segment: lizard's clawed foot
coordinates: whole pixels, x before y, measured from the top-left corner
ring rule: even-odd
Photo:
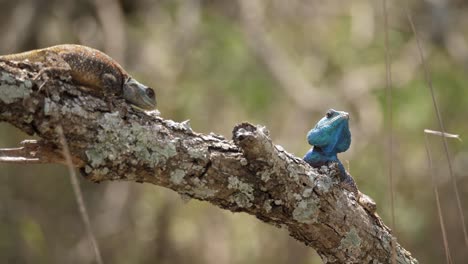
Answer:
[[[69,64],[57,54],[53,52],[47,52],[45,58],[44,66],[32,79],[35,83],[39,78],[43,78],[44,81],[39,88],[39,90],[50,80],[51,76],[58,76],[58,77],[67,75],[70,77],[71,68]],[[47,78],[42,77],[45,75]]]

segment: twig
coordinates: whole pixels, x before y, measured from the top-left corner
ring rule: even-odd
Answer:
[[[411,26],[413,33],[415,36],[422,65],[427,86],[430,92],[434,108],[439,126],[442,133],[445,134],[446,130],[440,113],[438,105],[436,100],[431,78],[427,64],[422,50],[420,41],[411,14],[407,5],[405,5],[405,10],[407,18]],[[462,230],[464,237],[465,245],[468,250],[468,236],[466,228],[464,215],[463,212],[463,208],[458,189],[456,176],[454,174],[447,141],[447,137],[442,137],[442,140],[449,170],[449,173],[456,199],[457,203],[459,217],[461,221],[462,226]]]
[[[92,230],[90,220],[84,201],[82,192],[75,171],[71,156],[66,139],[63,132],[62,125],[57,125],[56,129],[58,136],[63,149],[63,155],[65,158],[69,173],[71,184],[74,192],[81,217],[85,225],[86,230],[93,249],[95,254],[96,262],[99,264],[103,264],[102,256],[101,255],[97,241]]]
[[[442,212],[441,206],[438,189],[436,184],[433,166],[432,157],[429,149],[428,134],[425,129],[424,137],[425,139],[425,147],[428,160],[429,172],[431,176],[432,183],[433,189],[435,195],[438,214],[439,218],[439,222],[441,229],[443,240],[444,247],[446,258],[446,264],[453,263],[451,259],[447,236],[445,228],[444,220]]]
[[[395,199],[393,172],[393,128],[392,87],[391,62],[390,52],[389,47],[388,19],[387,4],[386,0],[383,0],[382,5],[383,5],[384,21],[384,32],[385,40],[384,38],[385,54],[386,76],[386,99],[387,121],[388,123],[386,131],[387,131],[387,149],[386,147],[387,157],[388,175],[390,196],[391,214],[391,228],[395,234],[396,233],[395,214],[395,205],[394,207]],[[396,264],[396,258],[395,239],[392,242],[392,263]]]
[[[462,141],[459,135],[458,134],[454,134],[446,133],[438,131],[428,129],[424,129],[424,133],[429,134],[440,136],[443,136],[449,138],[454,138],[460,140],[458,141]]]
[[[20,143],[23,146],[16,148],[0,148],[0,163],[28,164],[48,164],[52,163],[67,164],[60,150],[57,149],[52,146],[45,144],[41,141],[33,140],[25,140]],[[85,164],[82,160],[72,156],[72,161],[75,166],[80,167]]]

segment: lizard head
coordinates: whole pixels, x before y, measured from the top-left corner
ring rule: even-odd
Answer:
[[[346,151],[349,147],[351,143],[351,134],[349,128],[349,115],[347,112],[330,109],[321,120],[317,123],[313,129],[309,131],[307,138],[308,142],[315,147],[320,148],[322,152],[334,154]]]
[[[132,77],[129,77],[125,82],[123,86],[123,96],[125,100],[138,107],[147,110],[153,110],[156,106],[156,98],[155,93],[153,89],[140,83]]]

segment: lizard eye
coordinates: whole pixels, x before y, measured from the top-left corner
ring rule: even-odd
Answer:
[[[326,117],[329,118],[331,118],[333,116],[334,112],[332,109],[329,109],[326,113]]]
[[[148,87],[146,90],[146,95],[150,98],[154,98],[155,96],[155,92],[153,91],[154,90]]]

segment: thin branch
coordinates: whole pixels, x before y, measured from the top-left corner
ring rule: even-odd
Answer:
[[[90,219],[84,201],[82,192],[79,183],[78,179],[75,172],[75,169],[65,136],[64,137],[62,126],[58,125],[56,129],[58,135],[60,140],[61,145],[63,149],[63,153],[69,173],[71,183],[75,196],[81,217],[85,225],[86,230],[93,249],[94,250],[96,262],[99,264],[103,264],[102,256],[101,255],[97,241],[92,230]]]
[[[60,150],[50,145],[45,144],[41,141],[33,140],[26,140],[19,143],[23,146],[16,148],[0,148],[0,162],[4,163],[27,164],[45,164],[52,163],[67,164]],[[76,157],[71,161],[78,166],[83,166],[84,162]]]
[[[411,26],[411,28],[416,39],[418,50],[420,57],[423,69],[426,82],[432,98],[433,106],[437,119],[439,125],[440,131],[445,135],[446,131],[439,108],[436,100],[429,69],[421,46],[420,40],[415,27],[411,14],[407,5],[405,5],[405,10],[407,18]],[[442,139],[445,154],[449,170],[449,173],[452,185],[456,198],[459,217],[460,218],[466,247],[468,250],[468,234],[466,228],[465,220],[462,203],[460,198],[456,176],[454,174],[448,146],[447,137],[441,137]]]
[[[428,164],[429,172],[431,175],[432,184],[434,193],[436,200],[437,209],[439,218],[439,222],[441,229],[443,240],[444,247],[446,258],[446,264],[453,263],[451,259],[450,252],[447,235],[445,228],[444,220],[440,201],[439,194],[435,178],[433,165],[431,151],[430,153],[428,138],[428,134],[425,130],[424,136],[425,140],[425,147],[428,160]]]
[[[440,136],[445,136],[443,137],[458,139],[460,141],[462,141],[459,135],[458,134],[454,134],[446,133],[438,131],[428,129],[424,129],[424,133],[426,134],[430,134]]]
[[[387,150],[386,148],[387,156],[388,175],[389,185],[390,198],[391,220],[391,229],[396,233],[395,214],[395,193],[394,189],[393,168],[393,120],[392,85],[392,81],[391,60],[389,46],[389,32],[388,19],[387,4],[386,0],[383,0],[382,5],[383,5],[384,21],[384,41],[385,51],[386,85],[386,101],[387,121],[388,123],[386,131],[387,131]],[[396,264],[395,240],[392,243],[392,263]]]

